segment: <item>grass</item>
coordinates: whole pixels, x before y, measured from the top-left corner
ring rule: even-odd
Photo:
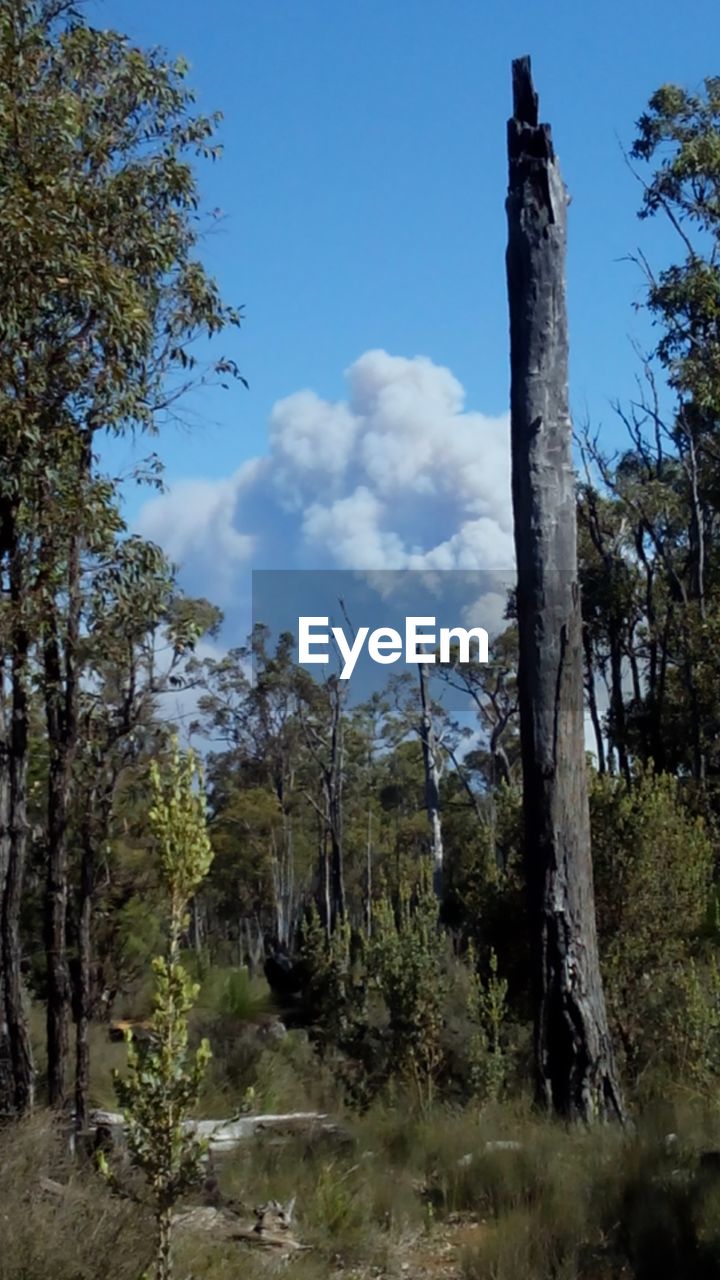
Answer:
[[[720,1161],[701,1160],[701,1153],[720,1149],[720,1109],[713,1100],[663,1104],[643,1113],[634,1130],[568,1128],[538,1116],[527,1101],[464,1110],[438,1106],[421,1114],[402,1094],[388,1094],[360,1116],[342,1110],[332,1058],[320,1064],[303,1034],[294,1032],[272,1045],[254,1042],[234,1080],[227,1045],[216,1046],[216,1077],[203,1104],[227,1113],[246,1079],[256,1082],[255,1110],[319,1109],[330,1112],[345,1130],[345,1141],[319,1136],[280,1139],[269,1134],[230,1152],[216,1168],[222,1194],[243,1205],[249,1222],[256,1203],[296,1198],[297,1236],[312,1249],[292,1259],[292,1274],[300,1280],[319,1280],[339,1273],[365,1280],[375,1276],[452,1277],[468,1280],[720,1280]],[[72,1165],[52,1121],[41,1116],[0,1133],[0,1280],[101,1280],[112,1257],[113,1280],[138,1280],[152,1252],[151,1225],[142,1206],[112,1195],[92,1170]],[[245,1280],[276,1273],[279,1261],[234,1242],[219,1242],[202,1235],[177,1237],[177,1280],[219,1280],[242,1273]],[[113,1104],[109,1073],[124,1060],[124,1046],[110,1043],[103,1027],[93,1029],[93,1101]],[[227,1029],[229,1046],[253,1031],[212,997],[209,1014]],[[67,1186],[61,1197],[40,1194],[42,1177],[51,1177]]]
[[[112,1195],[94,1174],[79,1170],[71,1163],[60,1132],[46,1114],[40,1114],[27,1122],[4,1129],[0,1136],[0,1280],[34,1280],[49,1276],[56,1280],[94,1280],[107,1271],[107,1259],[112,1258],[113,1280],[137,1280],[151,1258],[149,1228],[139,1207]],[[66,1188],[59,1196],[44,1192],[42,1178],[54,1178]]]

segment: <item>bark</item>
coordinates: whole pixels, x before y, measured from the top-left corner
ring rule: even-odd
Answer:
[[[319,777],[319,797],[310,790],[305,793],[318,817],[319,854],[316,899],[322,923],[329,940],[337,924],[346,919],[346,903],[344,875],[342,794],[344,773],[343,710],[343,693],[339,680],[333,677],[325,686],[329,724],[327,732],[323,732],[316,724],[300,715],[306,742],[317,766]]]
[[[28,663],[29,641],[23,615],[24,603],[23,551],[16,538],[10,565],[10,595],[12,614],[10,719],[7,786],[9,802],[7,844],[8,859],[2,906],[2,963],[4,979],[4,1003],[13,1082],[13,1108],[20,1115],[32,1109],[34,1098],[34,1064],[24,1005],[21,957],[20,919],[28,840],[27,800],[28,734]]]
[[[372,897],[373,891],[372,856],[372,809],[369,801],[368,803],[365,872],[364,895],[364,917],[365,933],[368,940],[372,937],[373,907]]]
[[[10,801],[8,717],[7,710],[7,694],[4,664],[0,659],[0,917],[1,921],[10,857]],[[5,977],[1,943],[0,946],[0,1114],[11,1110],[13,1103],[13,1084],[9,1042],[5,1012]],[[0,940],[3,930],[0,926]]]
[[[443,887],[443,866],[444,856],[440,800],[439,773],[437,763],[437,753],[428,688],[427,669],[425,663],[419,663],[418,667],[420,690],[421,713],[420,734],[424,767],[426,808],[431,836],[431,854],[433,866],[433,886],[438,900],[442,901]]]
[[[90,806],[94,805],[94,796],[91,792],[90,805],[82,823],[82,842],[79,897],[78,906],[78,945],[77,982],[75,994],[76,1014],[75,1042],[75,1121],[77,1133],[83,1133],[87,1130],[90,1075],[90,1058],[89,1031],[91,1016],[92,917],[95,882],[95,859]]]
[[[623,776],[628,787],[633,783],[627,749],[627,739],[625,705],[623,690],[623,656],[620,618],[614,617],[614,612],[609,621],[611,692],[611,736],[617,755],[619,771]]]
[[[583,642],[586,668],[585,673],[588,708],[596,742],[596,749],[598,764],[598,771],[601,775],[606,773],[605,747],[601,721],[597,703],[595,673],[591,636],[588,628],[583,626]]]
[[[48,780],[47,867],[46,876],[44,934],[47,972],[47,996],[46,1019],[48,1100],[51,1105],[60,1105],[64,1102],[68,1051],[68,1013],[70,986],[66,955],[67,883],[67,843],[66,834],[69,798],[69,778],[66,766],[67,756],[64,739],[60,665],[57,641],[52,636],[45,645],[46,715],[50,753]]]
[[[71,992],[66,945],[68,893],[68,824],[73,765],[77,743],[77,703],[76,652],[79,630],[80,604],[80,552],[79,537],[71,539],[68,561],[68,606],[64,645],[59,642],[57,614],[53,611],[47,623],[44,650],[44,673],[46,716],[50,754],[48,785],[48,850],[45,907],[45,944],[47,967],[47,1012],[48,1100],[51,1106],[61,1106],[65,1098],[68,1052],[68,1020]]]
[[[325,775],[325,783],[330,850],[331,927],[333,932],[338,922],[344,922],[346,915],[342,827],[343,739],[342,712],[342,701],[339,685],[336,681],[332,694],[332,720],[329,765]]]
[[[163,1203],[158,1210],[156,1215],[157,1241],[155,1272],[156,1280],[172,1280],[171,1240],[172,1236],[172,1205]]]
[[[560,1115],[574,1119],[624,1117],[609,1033],[597,949],[584,740],[582,638],[576,543],[576,505],[567,381],[568,343],[564,277],[567,197],[553,150],[549,126],[538,124],[538,105],[527,58],[513,63],[514,112],[508,126],[509,175],[507,264],[511,350],[511,431],[519,644],[519,687],[527,873],[533,935],[535,994],[535,1053],[539,1101]]]
[[[270,859],[276,927],[274,936],[281,947],[291,949],[293,944],[297,921],[297,898],[295,886],[294,847],[294,835],[292,817],[286,806],[284,787],[275,790],[282,810],[282,835],[279,848],[273,839]]]

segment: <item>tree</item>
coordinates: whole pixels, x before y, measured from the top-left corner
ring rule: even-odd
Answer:
[[[199,637],[216,630],[220,613],[206,602],[178,595],[169,563],[158,547],[134,535],[113,544],[88,584],[83,613],[85,685],[78,703],[78,755],[73,779],[73,803],[68,819],[80,853],[69,865],[77,886],[69,904],[76,945],[71,971],[75,1020],[75,1119],[78,1132],[86,1128],[90,1073],[89,1025],[94,1013],[92,971],[99,958],[93,930],[100,867],[104,865],[111,881],[106,851],[119,827],[123,812],[117,801],[128,775],[143,769],[148,755],[164,743],[168,730],[158,706],[167,694],[189,687],[188,659]]]
[[[512,485],[517,568],[518,674],[527,869],[533,931],[535,998],[535,1052],[539,1099],[558,1114],[587,1120],[624,1114],[614,1063],[599,965],[595,920],[583,719],[582,632],[577,563],[575,497],[567,381],[568,344],[564,284],[567,197],[553,149],[549,125],[538,124],[538,101],[532,83],[529,58],[513,62],[513,116],[508,125],[509,174],[507,275],[510,316]]]
[[[432,870],[432,881],[438,902],[442,904],[444,896],[444,851],[441,791],[443,755],[448,754],[450,730],[447,713],[444,707],[432,698],[427,664],[419,662],[417,682],[407,673],[392,677],[389,683],[395,715],[385,717],[385,739],[397,745],[406,738],[417,738],[421,746],[424,778],[424,802],[427,820],[428,837],[426,843]]]
[[[213,878],[215,885],[224,877],[235,911],[260,921],[261,930],[283,949],[292,948],[300,916],[300,901],[308,873],[308,839],[299,818],[309,777],[309,761],[300,709],[309,678],[292,661],[292,636],[279,636],[274,652],[268,652],[268,631],[258,624],[245,647],[231,650],[220,659],[206,659],[196,671],[202,688],[197,727],[214,742],[228,749],[211,753],[207,766],[211,793],[211,819],[218,855]],[[238,847],[241,842],[244,853],[263,846],[261,879],[269,884],[270,911],[249,902],[250,887],[257,879],[257,857],[249,869]],[[241,793],[248,789],[254,794],[249,802]],[[252,662],[254,681],[248,675]]]
[[[128,1143],[132,1157],[145,1174],[152,1197],[157,1231],[155,1270],[156,1280],[169,1280],[172,1273],[171,1246],[172,1209],[180,1196],[201,1179],[204,1146],[188,1132],[186,1122],[198,1099],[200,1087],[211,1053],[205,1039],[194,1054],[188,1052],[188,1016],[198,991],[180,961],[180,944],[189,922],[188,905],[209,870],[213,854],[205,825],[205,800],[194,754],[180,754],[176,742],[165,773],[154,760],[149,773],[154,801],[147,817],[156,845],[162,877],[167,893],[169,914],[167,954],[154,961],[155,989],[151,1042],[138,1046],[128,1033],[128,1075],[115,1077],[115,1087],[126,1118]]]
[[[189,386],[218,377],[241,377],[234,361],[221,357],[203,368],[189,348],[197,337],[211,337],[241,319],[238,310],[225,305],[198,258],[198,193],[190,156],[216,157],[212,137],[218,117],[194,116],[184,61],[169,62],[160,51],[144,53],[115,32],[94,30],[67,4],[53,0],[6,0],[0,4],[0,200],[6,251],[0,271],[0,408],[3,424],[0,463],[0,571],[4,595],[2,626],[5,736],[0,765],[6,769],[0,830],[8,833],[2,921],[5,1005],[15,1063],[15,1096],[24,1107],[30,1097],[31,1064],[20,1004],[18,920],[27,847],[26,790],[28,747],[27,695],[31,676],[38,672],[45,702],[50,765],[48,770],[46,919],[48,1071],[50,1101],[64,1100],[70,995],[67,967],[68,823],[78,742],[77,700],[82,683],[79,622],[85,557],[96,552],[97,519],[116,506],[115,486],[106,486],[99,502],[94,439],[101,432],[155,431]]]

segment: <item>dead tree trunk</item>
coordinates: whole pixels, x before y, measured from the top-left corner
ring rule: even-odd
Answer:
[[[535,1051],[539,1099],[559,1115],[579,1119],[624,1117],[609,1033],[597,949],[584,740],[582,634],[577,564],[575,491],[568,395],[568,342],[565,298],[566,194],[552,146],[550,127],[538,123],[538,100],[533,87],[528,57],[513,62],[513,116],[508,125],[509,181],[507,266],[511,348],[512,483],[517,574],[517,609],[520,647],[519,680],[527,871],[533,929],[535,998]]]

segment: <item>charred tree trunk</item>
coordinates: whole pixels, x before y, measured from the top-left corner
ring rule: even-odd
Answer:
[[[514,114],[508,125],[509,176],[507,265],[511,348],[512,483],[517,571],[517,608],[520,649],[519,682],[527,871],[533,933],[535,992],[535,1051],[539,1100],[559,1115],[577,1119],[624,1117],[608,1027],[597,949],[584,740],[582,638],[576,543],[576,505],[567,381],[568,343],[564,277],[567,197],[553,150],[549,126],[538,124],[538,103],[527,58],[513,62]]]

